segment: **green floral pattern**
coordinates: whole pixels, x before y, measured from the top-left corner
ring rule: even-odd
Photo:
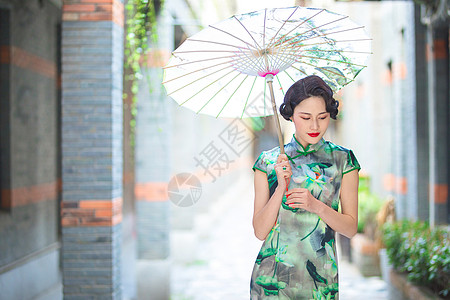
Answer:
[[[276,223],[264,242],[258,255],[254,267],[251,280],[251,299],[321,299],[339,299],[338,286],[338,266],[335,243],[335,232],[315,214],[306,211],[302,209],[293,209],[285,204],[286,199],[284,196]],[[293,174],[289,183],[289,189],[302,187],[309,190],[312,195],[337,211],[339,204],[339,194],[343,175],[353,170],[359,170],[360,166],[352,151],[322,139],[316,144],[310,145],[305,149],[294,137],[291,142],[285,146],[285,152],[288,157],[292,168]],[[279,147],[261,153],[252,169],[266,172],[271,196],[277,185],[277,180],[274,168],[279,152]]]

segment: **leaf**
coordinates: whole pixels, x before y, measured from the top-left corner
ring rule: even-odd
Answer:
[[[260,276],[256,278],[255,283],[259,285],[264,288],[265,294],[266,295],[278,295],[280,289],[282,289],[286,288],[287,284],[285,282],[279,281],[275,278],[270,276]]]
[[[326,278],[322,277],[316,270],[316,268],[314,264],[309,260],[308,259],[306,267],[308,272],[315,282],[316,281],[321,282],[325,284],[327,284],[327,282]]]
[[[272,248],[268,248],[259,252],[258,257],[257,255],[256,263],[259,264],[266,258],[276,254],[277,253],[277,249]]]

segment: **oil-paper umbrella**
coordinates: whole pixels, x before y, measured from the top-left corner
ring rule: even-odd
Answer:
[[[323,9],[298,7],[267,9],[235,16],[208,27],[189,38],[173,52],[170,61],[165,68],[163,83],[168,93],[177,103],[198,113],[221,117],[239,118],[275,115],[281,152],[284,153],[283,144],[276,103],[282,103],[285,91],[297,80],[310,75],[318,75],[335,91],[350,83],[365,66],[364,64],[371,50],[371,41],[365,33],[363,27],[354,23],[346,16]]]

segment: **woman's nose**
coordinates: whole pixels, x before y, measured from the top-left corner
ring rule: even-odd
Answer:
[[[318,120],[314,119],[313,120],[311,125],[311,129],[312,129],[314,130],[319,128]]]

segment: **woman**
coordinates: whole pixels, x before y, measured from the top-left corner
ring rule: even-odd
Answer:
[[[337,257],[335,249],[335,231],[351,238],[357,232],[357,208],[358,172],[360,167],[352,151],[322,139],[328,127],[331,118],[335,119],[338,112],[338,101],[334,100],[331,88],[318,76],[309,76],[292,85],[286,93],[280,112],[285,119],[293,122],[295,126],[295,133],[290,143],[285,146],[285,154],[280,154],[280,147],[261,153],[254,166],[255,176],[254,180],[255,194],[253,225],[256,237],[264,242],[255,263],[251,280],[251,299],[339,299]],[[340,200],[341,212],[337,212]]]

